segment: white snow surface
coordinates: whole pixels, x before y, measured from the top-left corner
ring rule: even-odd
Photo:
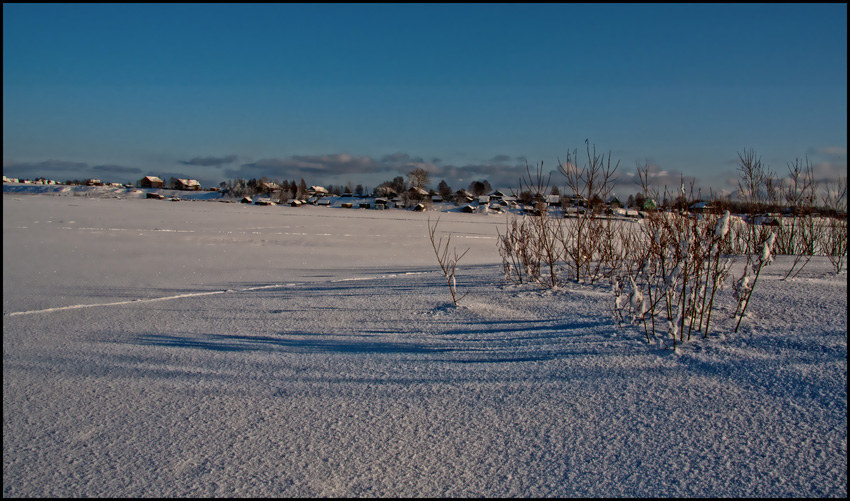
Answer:
[[[835,274],[826,258],[814,258],[793,282],[781,281],[792,260],[783,255],[763,271],[739,332],[735,334],[730,286],[722,291],[709,340],[698,333],[675,352],[647,343],[642,329],[618,330],[608,311],[614,297],[602,286],[568,286],[555,291],[504,284],[495,237],[507,219],[499,215],[275,206],[17,194],[3,195],[3,493],[5,497],[68,496],[467,496],[847,496],[847,274]],[[440,215],[440,235],[453,234],[452,245],[471,249],[457,267],[457,292],[470,294],[455,308],[428,239],[427,221]]]

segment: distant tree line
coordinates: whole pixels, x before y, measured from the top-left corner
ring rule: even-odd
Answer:
[[[640,191],[624,199],[610,198],[604,201],[599,193],[593,193],[588,200],[570,195],[561,199],[562,203],[594,208],[607,205],[642,210],[665,210],[688,211],[695,202],[710,202],[711,212],[722,213],[727,210],[738,214],[794,212],[799,215],[818,214],[825,216],[846,217],[846,213],[829,203],[819,204],[817,198],[812,195],[805,197],[783,192],[779,187],[781,182],[769,173],[761,183],[761,196],[733,200],[730,195],[723,196],[713,193],[707,198],[690,196],[665,190],[661,193]],[[474,198],[493,193],[493,188],[488,180],[476,180],[469,183],[465,190],[454,191],[444,179],[439,182],[436,190],[429,188],[430,175],[425,169],[417,167],[408,172],[406,176],[398,176],[377,185],[373,192],[361,184],[351,183],[325,186],[328,195],[374,196],[400,199],[403,207],[421,203],[429,204],[437,194],[442,200],[464,204],[468,195]],[[239,178],[220,183],[222,193],[237,198],[260,195],[276,196],[281,203],[293,199],[306,200],[309,196],[309,186],[303,178],[299,181],[271,180],[266,177],[247,179]],[[791,168],[792,180],[802,186],[805,181],[810,192],[813,185],[811,164]],[[540,201],[532,189],[523,189],[514,194],[519,202],[526,205],[532,205]],[[554,185],[547,194],[561,196],[561,191]],[[85,181],[73,180],[65,184],[85,184]],[[752,189],[742,185],[741,190]]]

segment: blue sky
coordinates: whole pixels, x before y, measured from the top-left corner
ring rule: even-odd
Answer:
[[[444,4],[184,4],[3,4],[3,172],[10,177],[44,177],[59,180],[94,177],[113,182],[132,182],[148,174],[195,178],[209,186],[234,177],[304,180],[309,184],[361,184],[371,187],[421,166],[430,172],[432,188],[444,178],[454,190],[485,178],[495,187],[516,187],[527,162],[551,171],[575,148],[583,165],[585,141],[620,162],[618,194],[638,192],[632,178],[637,164],[648,164],[658,183],[679,186],[681,176],[720,192],[733,190],[737,152],[753,148],[777,174],[787,173],[787,163],[808,156],[823,179],[846,173],[847,109],[847,8],[845,4],[708,5]]]

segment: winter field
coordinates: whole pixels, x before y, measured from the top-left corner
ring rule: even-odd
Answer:
[[[196,201],[168,202],[94,189],[75,197],[63,188],[3,188],[3,492],[6,497],[67,496],[239,496],[648,496],[746,496],[847,497],[847,273],[836,274],[826,258],[814,258],[793,282],[781,280],[792,259],[783,255],[763,271],[740,331],[734,334],[734,303],[725,287],[709,339],[697,336],[674,351],[649,345],[641,328],[619,331],[608,309],[613,297],[603,286],[569,287],[554,291],[505,284],[495,238],[506,222],[506,215],[249,205]],[[439,234],[452,234],[457,249],[471,248],[457,268],[457,289],[467,297],[455,308],[428,239],[428,219],[441,215]]]

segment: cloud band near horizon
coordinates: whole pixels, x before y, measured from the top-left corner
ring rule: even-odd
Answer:
[[[298,155],[262,158],[232,166],[241,157],[235,154],[219,156],[200,156],[187,160],[174,160],[174,165],[181,165],[184,169],[174,169],[167,166],[149,169],[108,163],[93,165],[88,163],[53,159],[37,162],[4,161],[4,174],[10,177],[62,177],[57,181],[114,175],[122,182],[133,182],[146,175],[198,179],[206,186],[217,186],[220,182],[238,178],[265,178],[273,180],[304,180],[309,184],[321,185],[345,183],[349,181],[374,187],[381,183],[406,174],[416,168],[422,168],[430,174],[430,186],[435,187],[443,179],[455,190],[465,188],[473,181],[487,180],[496,189],[517,189],[520,185],[520,179],[527,175],[527,166],[534,175],[538,165],[521,156],[496,155],[483,162],[458,165],[444,162],[436,158],[428,161],[419,156],[399,152],[379,157],[371,156],[358,156],[345,153],[317,155]],[[646,163],[652,186],[663,192],[664,187],[678,190],[683,181],[688,188],[692,181],[707,197],[710,186],[715,193],[731,193],[736,186],[735,161],[730,159],[729,164],[719,167],[713,179],[699,179],[692,176],[683,176],[681,171],[662,167],[650,162]],[[846,149],[834,147],[810,148],[807,153],[820,161],[812,162],[818,181],[836,180],[840,175],[846,175]],[[635,169],[625,169],[621,161],[612,190],[619,194],[637,193],[640,189]],[[564,189],[565,181],[556,162],[543,162],[544,176],[551,176],[551,185]],[[778,177],[783,178],[787,173],[785,168],[771,168]]]

